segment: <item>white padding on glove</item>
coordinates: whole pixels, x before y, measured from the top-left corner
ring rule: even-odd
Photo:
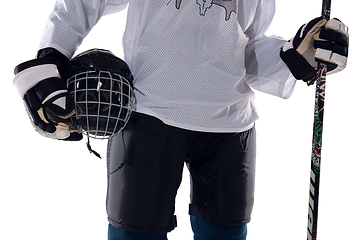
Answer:
[[[346,68],[347,62],[347,56],[341,55],[332,51],[332,50],[327,49],[317,48],[315,54],[315,58],[320,60],[324,62],[328,62],[336,65],[338,66],[334,69],[328,72],[327,74],[332,74],[338,72]],[[325,26],[325,30],[331,30],[336,32],[342,34],[348,38],[349,38],[348,27],[340,21],[337,19],[332,19],[327,22]],[[321,39],[317,39],[317,40],[322,41],[323,39],[319,38]]]
[[[45,65],[40,65],[32,67],[29,68],[22,71],[15,76],[13,80],[13,83],[16,87],[18,91],[21,98],[23,98],[27,91],[43,80],[46,79],[54,77],[60,78],[60,74],[59,74],[57,66],[54,64],[43,64]]]

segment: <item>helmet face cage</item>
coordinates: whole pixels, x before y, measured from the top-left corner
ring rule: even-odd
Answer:
[[[133,89],[129,81],[117,73],[110,71],[94,69],[80,72],[68,78],[67,83],[68,88],[75,102],[75,106],[76,114],[74,119],[79,127],[79,130],[83,132],[83,134],[96,139],[106,139],[115,135],[124,128],[129,118],[134,107],[134,96]]]

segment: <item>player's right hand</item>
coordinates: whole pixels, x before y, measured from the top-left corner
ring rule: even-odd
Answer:
[[[23,63],[15,67],[15,77],[13,81],[14,85],[16,86],[21,97],[24,101],[27,112],[36,131],[37,131],[42,135],[49,138],[63,140],[82,140],[82,135],[76,125],[69,118],[75,114],[74,102],[64,82],[59,73],[56,62],[53,58],[49,58],[45,57],[32,60]]]

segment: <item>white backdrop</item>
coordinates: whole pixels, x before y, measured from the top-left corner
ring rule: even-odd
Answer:
[[[3,75],[3,92],[0,96],[1,100],[1,124],[4,142],[1,146],[0,175],[0,239],[9,240],[34,239],[41,240],[74,239],[107,239],[107,219],[105,211],[106,183],[106,142],[93,140],[92,145],[103,157],[102,161],[87,152],[85,141],[73,143],[46,139],[37,134],[32,128],[15,88],[12,84],[13,68],[18,64],[35,56],[45,22],[54,5],[54,1],[46,0],[8,1],[2,9],[0,25],[3,33],[1,37],[1,71]],[[304,82],[298,82],[292,97],[287,101],[257,92],[256,105],[261,118],[257,123],[258,148],[257,163],[256,196],[252,220],[248,227],[248,240],[274,239],[281,240],[301,240],[306,238],[312,128],[314,100],[314,86],[308,88]],[[359,101],[357,92],[360,86],[357,74],[356,57],[359,52],[359,27],[355,18],[358,13],[351,0],[334,0],[332,14],[350,26],[351,44],[347,70],[328,78],[325,113],[318,236],[318,240],[360,239],[358,231],[360,208],[359,181],[360,183],[359,164],[360,157],[358,153],[360,129],[359,124]],[[286,39],[293,37],[300,25],[321,14],[321,0],[277,0],[277,13],[268,34],[281,36]],[[79,52],[95,47],[109,49],[119,56],[122,56],[121,41],[126,12],[104,17],[85,40]],[[187,170],[185,170],[183,183],[178,193],[176,211],[179,227],[169,234],[169,240],[181,240],[192,239],[192,234],[187,213],[189,200],[189,183]]]

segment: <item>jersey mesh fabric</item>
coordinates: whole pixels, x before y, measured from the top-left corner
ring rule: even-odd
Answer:
[[[286,66],[279,57],[280,48],[285,41],[276,37],[266,37],[264,33],[269,25],[274,13],[274,1],[250,0],[214,1],[178,0],[161,1],[135,0],[129,2],[127,23],[123,40],[125,60],[129,65],[135,79],[134,84],[137,103],[136,111],[154,116],[170,125],[191,130],[211,132],[235,132],[249,130],[258,117],[254,105],[254,94],[250,87],[281,97],[290,97],[295,82]],[[84,38],[104,13],[110,12],[113,7],[125,6],[127,0],[115,1],[80,1],[58,0],[56,10],[49,22],[40,47],[54,47],[70,57]]]

